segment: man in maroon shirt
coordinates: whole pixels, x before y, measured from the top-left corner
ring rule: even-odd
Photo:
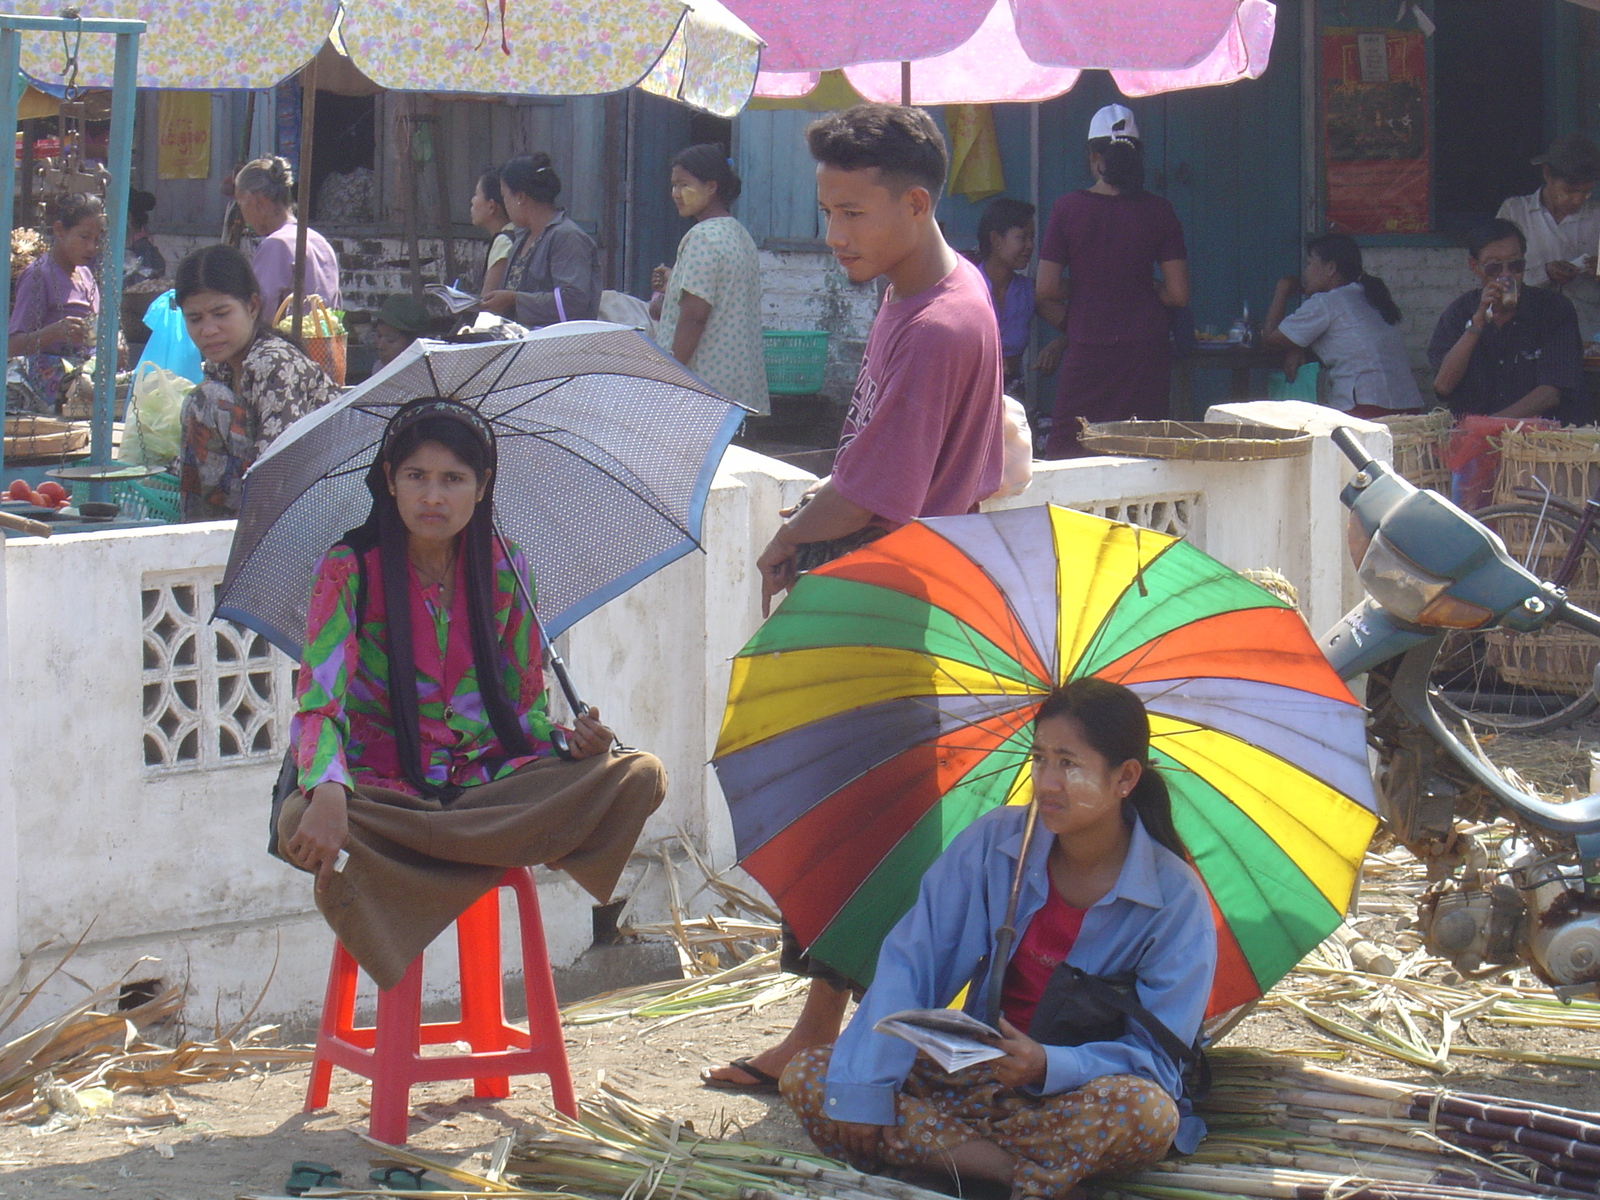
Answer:
[[[826,561],[919,517],[966,513],[999,489],[1003,465],[1001,344],[987,283],[977,267],[947,246],[934,214],[949,165],[943,137],[927,114],[915,108],[865,104],[814,122],[805,135],[816,167],[819,206],[827,219],[826,240],[850,281],[860,284],[883,276],[890,285],[872,327],[831,476],[813,489],[759,556],[765,616],[774,596],[791,586],[798,572]],[[779,1045],[704,1074],[711,1086],[774,1089],[776,1077],[799,1049],[836,1039],[848,999],[848,982],[820,967],[797,1025]]]

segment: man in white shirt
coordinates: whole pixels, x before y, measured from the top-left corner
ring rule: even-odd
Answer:
[[[1543,169],[1544,185],[1531,195],[1511,197],[1502,203],[1497,217],[1515,222],[1527,237],[1527,268],[1524,280],[1527,285],[1548,287],[1565,295],[1577,310],[1581,334],[1586,343],[1600,330],[1600,278],[1596,277],[1596,256],[1600,241],[1600,202],[1590,197],[1600,176],[1600,151],[1588,138],[1575,134],[1560,138],[1532,162]]]

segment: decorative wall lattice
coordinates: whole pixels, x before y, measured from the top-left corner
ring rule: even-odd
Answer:
[[[284,750],[292,707],[294,665],[261,636],[231,622],[209,622],[222,572],[213,569],[145,576],[141,592],[143,619],[143,752],[148,771],[196,769],[269,758]]]
[[[1085,512],[1182,538],[1190,537],[1194,517],[1200,501],[1199,493],[1192,494],[1126,498],[1115,501],[1100,501],[1070,506]]]

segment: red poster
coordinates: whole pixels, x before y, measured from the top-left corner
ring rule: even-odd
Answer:
[[[1328,28],[1322,38],[1322,74],[1324,125],[1324,163],[1329,229],[1349,233],[1426,232],[1430,227],[1431,175],[1426,56],[1426,41],[1422,33]]]

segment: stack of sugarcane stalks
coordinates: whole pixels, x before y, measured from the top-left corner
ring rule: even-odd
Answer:
[[[1135,1176],[1098,1185],[1103,1200],[1122,1195],[1177,1200],[1203,1195],[1263,1197],[1273,1200],[1323,1200],[1331,1195],[1377,1200],[1455,1200],[1467,1196],[1593,1197],[1600,1192],[1600,1116],[1534,1102],[1431,1090],[1321,1069],[1284,1056],[1250,1049],[1213,1050],[1214,1090],[1195,1107],[1211,1131],[1194,1155],[1170,1160]]]
[[[697,1134],[691,1126],[645,1108],[603,1079],[601,1096],[581,1101],[577,1121],[555,1116],[550,1130],[523,1130],[513,1143],[504,1173],[506,1180],[529,1190],[558,1190],[585,1196],[670,1197],[679,1200],[948,1200],[942,1194],[884,1177],[863,1174],[822,1156],[782,1151],[774,1147]]]

